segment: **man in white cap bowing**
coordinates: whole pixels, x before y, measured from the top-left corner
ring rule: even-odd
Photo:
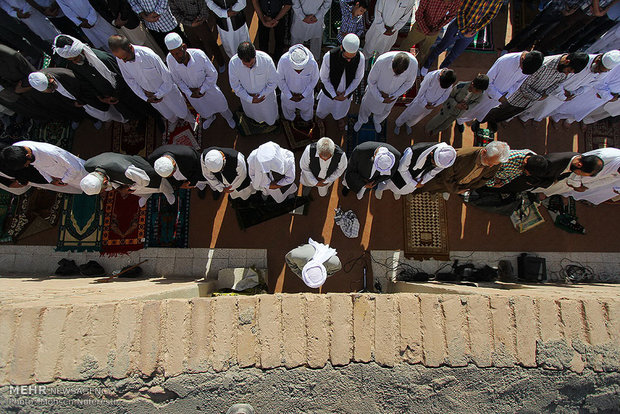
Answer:
[[[262,51],[257,51],[251,42],[242,42],[237,49],[237,54],[230,59],[229,66],[229,80],[231,88],[240,99],[245,114],[256,122],[263,122],[273,126],[278,118],[278,106],[275,92],[278,82],[278,75],[272,58],[266,53]]]
[[[364,197],[366,190],[374,188],[381,182],[390,179],[397,171],[399,164],[401,153],[392,146],[388,144],[374,141],[369,141],[358,145],[353,151],[349,160],[344,179],[342,192],[344,196],[347,196],[350,189],[355,192],[359,201]]]
[[[171,124],[168,128],[171,132],[180,118],[188,122],[194,130],[197,125],[195,119],[189,110],[182,95],[173,80],[170,72],[158,55],[149,48],[131,44],[125,36],[115,35],[109,38],[108,42],[111,50],[117,60],[122,75],[126,82],[136,95],[153,106]]]
[[[325,244],[319,243],[309,237],[307,245],[306,243],[288,252],[284,258],[290,270],[296,275],[301,278],[306,285],[311,288],[319,288],[324,284],[327,278],[340,270],[342,266],[336,250]]]
[[[146,160],[139,156],[105,152],[89,159],[84,163],[85,170],[89,173],[80,181],[80,187],[86,195],[95,195],[105,191],[117,190],[124,195],[133,194],[140,197],[139,202],[140,207],[144,206],[152,193],[163,193],[169,204],[173,204],[175,200],[173,189],[167,180],[163,180]]]
[[[231,148],[215,147],[209,147],[202,152],[201,161],[202,172],[212,190],[217,194],[216,199],[223,193],[229,194],[232,199],[240,198],[246,200],[257,191],[252,187],[250,178],[247,172],[247,166],[245,158],[243,154]]]
[[[289,121],[295,120],[296,114],[296,109],[300,109],[300,114],[302,119],[307,122],[313,118],[314,100],[314,90],[319,78],[319,70],[318,65],[313,56],[307,48],[300,44],[292,46],[280,59],[277,66],[277,72],[279,76],[279,87],[281,91],[281,107],[285,119]]]
[[[423,186],[442,170],[449,167],[454,163],[456,156],[456,152],[453,147],[445,143],[422,142],[409,147],[404,151],[399,163],[398,171],[389,179],[379,184],[375,194],[377,198],[381,199],[383,191],[387,189],[392,191],[395,199],[397,200],[403,195],[407,195],[419,189],[423,190]]]
[[[200,158],[198,152],[192,147],[185,145],[171,144],[173,145],[163,145],[157,148],[148,156],[147,160],[154,168],[156,173],[169,181],[173,188],[177,188],[190,189],[195,187],[202,191],[205,188],[207,183],[201,172]]]
[[[215,114],[219,113],[224,117],[231,128],[235,128],[235,122],[232,113],[229,109],[226,99],[217,85],[218,74],[211,61],[203,51],[199,49],[187,48],[179,34],[172,32],[165,36],[166,46],[170,52],[166,58],[167,64],[175,83],[185,95],[191,104],[201,116],[203,129],[207,129],[215,119]]]
[[[413,85],[417,75],[418,65],[414,56],[410,53],[399,51],[393,51],[382,54],[375,62],[368,76],[368,83],[361,104],[357,121],[353,128],[357,133],[368,120],[372,113],[375,129],[377,133],[381,132],[381,123],[387,118],[397,99],[409,90]]]
[[[248,173],[251,179],[252,185],[255,189],[262,192],[264,197],[270,196],[278,203],[285,201],[288,196],[292,195],[297,191],[297,187],[294,182],[295,178],[295,161],[294,154],[290,151],[282,148],[277,144],[271,141],[261,145],[250,154],[248,158]]]
[[[323,85],[318,97],[317,116],[322,120],[330,113],[337,122],[340,130],[344,130],[346,123],[345,119],[350,107],[352,94],[359,85],[364,76],[365,62],[364,56],[359,50],[360,41],[357,35],[350,33],[343,38],[342,45],[333,49],[324,55],[320,71],[320,78]]]
[[[321,197],[326,196],[332,183],[342,175],[347,167],[347,157],[343,150],[338,146],[328,137],[323,137],[316,142],[307,145],[301,157],[300,162],[301,175],[300,180],[301,184],[307,187],[317,187],[318,192]]]

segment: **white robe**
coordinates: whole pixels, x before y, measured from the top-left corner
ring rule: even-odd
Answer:
[[[261,191],[264,195],[273,197],[276,202],[281,203],[290,195],[297,191],[297,187],[294,182],[295,178],[295,159],[294,154],[290,151],[282,148],[277,144],[270,141],[260,146],[256,149],[252,151],[248,158],[248,173],[251,179],[252,185],[257,191]],[[272,170],[285,176],[276,183],[279,185],[284,186],[291,185],[284,193],[279,189],[270,189],[269,187],[273,179]],[[265,153],[271,153],[275,151],[275,156],[262,162],[258,159]]]
[[[489,87],[484,93],[480,102],[476,105],[464,112],[462,116],[458,118],[458,123],[461,124],[474,120],[482,121],[491,110],[500,104],[499,99],[503,96],[509,96],[517,90],[528,76],[523,73],[520,64],[522,52],[518,52],[507,54],[498,58],[489,70],[487,74],[489,78]]]
[[[189,56],[188,66],[178,63],[171,54],[168,54],[166,60],[173,79],[176,84],[203,119],[208,119],[217,113],[222,113],[226,119],[232,119],[232,114],[229,110],[225,96],[217,85],[218,73],[210,60],[202,50],[196,49],[186,49]],[[204,97],[198,98],[191,97],[192,93],[190,88],[200,88],[200,93],[204,93]]]
[[[151,103],[168,121],[175,122],[180,118],[192,122],[193,118],[187,107],[185,101],[178,88],[174,83],[170,72],[159,56],[150,49],[142,46],[133,45],[135,53],[135,60],[126,62],[120,59],[116,59],[124,79],[129,86],[136,95],[145,101],[147,101],[146,91],[155,93],[155,98],[164,98],[160,103]]]
[[[88,24],[93,25],[93,28],[89,28],[79,27],[92,43],[95,48],[104,49],[109,51],[108,42],[108,38],[117,33],[114,27],[101,16],[94,9],[87,0],[56,0],[66,17],[70,19],[78,28],[82,22],[80,18],[86,19]]]
[[[584,118],[583,122],[586,124],[591,124],[603,119],[614,116],[620,115],[620,99],[612,102],[609,102],[599,107]]]
[[[278,109],[275,91],[278,83],[278,75],[273,61],[269,55],[261,51],[256,51],[256,61],[252,68],[247,68],[236,54],[229,62],[229,80],[231,88],[240,99],[245,114],[257,122],[265,122],[270,125],[274,124],[278,118]],[[250,94],[257,94],[266,98],[260,103],[252,103],[253,98]]]
[[[330,54],[326,53],[323,57],[322,64],[320,68],[320,78],[323,84],[324,88],[328,91],[331,96],[336,96],[336,92],[344,92],[344,96],[349,96],[346,100],[340,101],[333,99],[328,96],[321,90],[318,95],[317,116],[322,119],[331,114],[335,120],[339,120],[345,117],[349,111],[351,103],[351,98],[350,96],[353,92],[359,85],[364,76],[365,64],[365,59],[363,53],[359,52],[360,60],[354,78],[348,87],[346,87],[346,70],[343,73],[340,81],[336,88],[330,81]]]
[[[620,23],[617,23],[614,27],[607,31],[601,38],[596,41],[589,47],[586,50],[587,53],[599,53],[606,52],[618,47],[620,44]]]
[[[222,30],[218,25],[218,32],[220,36],[223,47],[227,55],[231,58],[237,53],[237,48],[239,44],[245,41],[251,41],[250,38],[247,23],[243,25],[238,29],[233,31],[231,19],[228,16],[228,10],[220,8],[213,0],[206,0],[207,7],[212,10],[214,14],[218,17],[227,19],[227,26],[232,30]],[[246,0],[238,0],[231,9],[234,11],[243,13],[246,6]]]
[[[50,184],[54,178],[58,178],[68,186],[54,186],[54,191],[69,193],[81,193],[80,181],[89,173],[83,168],[84,160],[61,148],[51,144],[47,143],[31,141],[21,141],[12,145],[31,148],[35,160],[31,164]],[[32,182],[31,185],[38,186]]]
[[[343,154],[336,169],[331,175],[327,176],[327,172],[329,167],[333,161],[333,157],[328,160],[323,160],[317,151],[315,155],[318,159],[321,170],[318,177],[315,176],[310,169],[310,145],[307,145],[300,159],[300,168],[301,172],[300,179],[301,184],[308,187],[317,187],[320,196],[326,196],[330,186],[337,179],[345,172],[348,162],[346,154]],[[324,186],[317,186],[318,182],[318,178],[323,180]]]
[[[213,191],[222,192],[226,187],[230,187],[233,191],[229,194],[232,199],[240,198],[246,200],[257,191],[253,187],[250,183],[246,188],[239,190],[239,186],[244,182],[248,174],[246,162],[244,155],[238,152],[237,156],[236,177],[232,182],[228,182],[226,178],[222,175],[223,182],[218,180],[214,173],[206,169],[201,156],[201,166],[203,175],[206,179],[208,184]]]
[[[12,188],[0,183],[0,189],[11,193],[15,195],[20,195],[25,193],[32,187],[29,185],[25,185],[21,187]],[[0,177],[6,178],[14,180],[15,178],[11,176],[5,174],[0,171]]]
[[[394,44],[398,35],[399,30],[411,21],[414,2],[413,0],[378,0],[375,7],[374,19],[365,36],[365,44],[363,52],[370,60],[373,52],[377,52],[378,56],[390,50]],[[391,27],[394,33],[389,36],[385,35],[386,26]]]
[[[324,19],[331,6],[331,0],[292,0],[292,7],[293,13],[291,27],[291,44],[298,44],[311,40],[311,46],[310,48],[316,60],[320,58],[320,48],[322,43],[322,39],[324,27]],[[303,20],[310,15],[314,15],[318,21],[314,23],[305,23]]]
[[[435,106],[441,105],[450,95],[453,87],[449,87],[445,89],[441,88],[439,81],[441,70],[437,70],[428,73],[424,78],[420,86],[420,88],[415,98],[400,115],[396,120],[396,125],[399,127],[406,123],[411,127],[416,124],[433,111],[424,107],[428,104]]]
[[[48,18],[28,4],[25,0],[0,0],[0,6],[4,10],[11,16],[21,21],[29,27],[32,32],[33,32],[44,40],[52,42],[56,36],[60,34],[60,32],[51,22]],[[23,13],[30,13],[29,18],[19,18],[16,9],[20,10]]]
[[[401,51],[393,51],[382,54],[374,64],[368,76],[367,85],[361,104],[358,117],[358,123],[365,124],[368,120],[370,115],[373,114],[374,122],[379,123],[386,119],[395,104],[397,99],[409,90],[413,85],[417,76],[418,64],[414,56],[407,52],[409,59],[409,65],[407,69],[399,75],[395,75],[391,65],[394,58]],[[384,99],[381,94],[381,92],[389,95],[394,101],[390,103],[383,103]]]
[[[283,54],[278,63],[277,70],[279,78],[278,85],[281,91],[281,107],[285,119],[292,121],[295,119],[295,110],[299,108],[302,120],[309,121],[313,118],[314,100],[314,90],[319,78],[319,70],[318,65],[307,48],[304,47],[310,58],[300,74],[295,71],[290,60],[290,51]],[[292,93],[303,94],[303,99],[298,102],[291,101]]]

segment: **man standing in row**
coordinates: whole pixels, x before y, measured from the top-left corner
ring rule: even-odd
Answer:
[[[331,0],[292,0],[293,15],[291,27],[291,43],[294,45],[310,41],[310,50],[317,61],[320,57],[324,25],[324,19],[331,6]]]
[[[237,48],[240,43],[250,41],[249,33],[246,21],[244,10],[246,6],[246,0],[206,0],[207,5],[217,17],[216,22],[224,51],[231,59],[237,52]]]
[[[319,79],[319,70],[318,65],[311,53],[305,46],[298,44],[291,47],[288,52],[283,55],[278,63],[277,70],[279,77],[279,87],[281,91],[281,107],[285,119],[289,121],[294,121],[296,116],[296,110],[299,109],[301,117],[304,121],[308,122],[312,120],[314,109],[314,89]]]
[[[152,165],[156,173],[167,180],[174,189],[186,189],[197,188],[202,191],[205,188],[207,183],[202,173],[199,153],[192,147],[186,145],[172,144],[159,146],[147,157],[147,161]]]
[[[295,180],[295,158],[293,153],[289,150],[281,148],[278,144],[271,141],[261,145],[256,149],[252,151],[248,158],[248,173],[251,179],[252,185],[255,189],[262,192],[265,198],[270,195],[277,203],[282,203],[290,196],[297,192],[297,187]]]
[[[376,188],[380,183],[389,179],[395,174],[398,168],[401,153],[392,146],[388,144],[372,141],[367,141],[355,147],[348,162],[347,168],[343,182],[342,195],[347,196],[350,190],[354,191],[358,200],[362,199],[366,191]]]
[[[218,199],[222,193],[227,194],[233,199],[239,198],[246,200],[257,191],[252,187],[248,170],[246,160],[243,154],[233,148],[213,147],[209,147],[203,151],[201,158],[201,165],[203,174],[212,190],[216,194],[215,198]]]
[[[269,49],[271,30],[273,28],[275,41],[274,52],[271,56],[276,63],[279,59],[284,51],[284,44],[286,36],[286,31],[287,27],[285,18],[292,5],[292,0],[252,0],[253,5],[259,19],[258,31],[257,35],[260,49],[269,54]]]
[[[317,187],[318,192],[321,197],[326,196],[332,183],[342,175],[346,169],[348,164],[346,155],[342,149],[338,146],[328,137],[323,137],[316,142],[308,145],[305,149],[300,160],[300,166],[301,172],[300,181],[303,186],[310,187]]]
[[[365,45],[362,53],[369,59],[375,51],[378,56],[390,50],[394,44],[401,28],[410,23],[414,0],[378,0],[375,6],[374,13],[374,19],[365,36]]]

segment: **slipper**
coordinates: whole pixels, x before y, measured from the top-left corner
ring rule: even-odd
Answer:
[[[79,266],[79,271],[83,276],[96,277],[100,277],[106,275],[105,269],[101,265],[95,261],[92,260],[87,263]]]
[[[80,270],[76,264],[74,260],[63,259],[58,262],[59,267],[56,269],[55,274],[61,276],[67,276],[78,275],[80,274]]]

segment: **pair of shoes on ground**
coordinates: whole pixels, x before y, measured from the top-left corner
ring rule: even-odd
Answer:
[[[80,275],[94,277],[98,277],[106,275],[105,269],[97,262],[92,260],[84,264],[77,266],[74,260],[62,259],[58,262],[59,266],[55,272],[56,275],[63,276],[69,276]]]

